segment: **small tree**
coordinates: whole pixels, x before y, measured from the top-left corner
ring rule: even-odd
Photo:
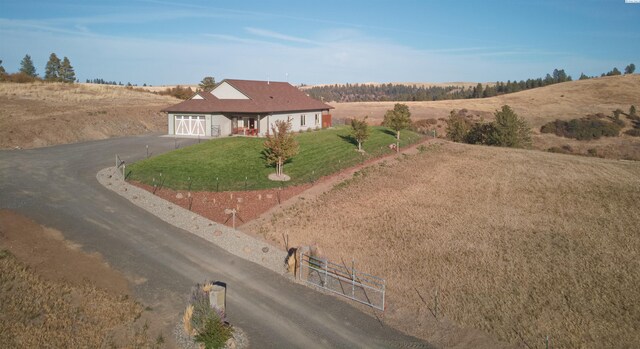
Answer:
[[[635,105],[631,105],[629,109],[629,115],[633,117],[637,116],[636,115],[636,111],[637,113]]]
[[[70,63],[69,59],[66,57],[64,57],[62,62],[58,73],[59,77],[62,82],[73,83],[76,79],[74,70]]]
[[[369,116],[365,116],[363,120],[358,120],[360,119],[355,118],[351,120],[351,129],[352,127],[351,133],[352,137],[357,141],[358,145],[358,151],[362,151],[362,143],[368,139],[370,132],[368,125],[366,121]]]
[[[518,117],[518,115],[507,105],[503,105],[500,111],[496,111],[494,115],[496,119],[491,132],[488,136],[487,144],[507,147],[522,148],[530,146],[531,142],[531,130],[526,121]]]
[[[405,104],[398,103],[394,105],[394,110],[387,110],[384,116],[384,120],[382,125],[391,129],[396,132],[397,145],[396,143],[396,151],[399,151],[400,131],[410,126],[411,122],[410,118],[411,114],[407,105]]]
[[[45,67],[45,72],[44,79],[48,81],[59,81],[60,79],[59,73],[61,68],[61,60],[57,57],[55,53],[51,53],[49,60]]]
[[[4,81],[5,80],[6,72],[3,66],[2,67],[2,62],[4,61],[0,60],[0,81]]]
[[[216,83],[214,77],[208,76],[203,78],[201,82],[199,84],[199,88],[204,91],[208,92],[214,89],[216,85]]]
[[[451,110],[449,118],[447,122],[446,132],[447,138],[455,142],[465,142],[468,134],[471,128],[470,122],[464,116],[459,114],[456,110]]]
[[[276,175],[281,177],[283,174],[283,166],[285,162],[297,154],[299,149],[299,145],[291,131],[291,121],[289,118],[287,121],[281,120],[275,122],[271,129],[271,133],[267,133],[267,139],[264,143],[264,152],[267,164],[270,165],[276,165]]]
[[[34,78],[37,77],[36,69],[30,56],[27,53],[21,62],[21,67],[19,71],[24,74]]]
[[[625,74],[633,74],[635,71],[635,65],[632,63],[625,67]]]

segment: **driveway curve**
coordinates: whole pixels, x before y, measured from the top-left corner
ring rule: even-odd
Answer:
[[[85,252],[99,252],[112,267],[124,273],[131,282],[135,296],[153,309],[166,328],[164,334],[169,334],[179,319],[192,284],[206,280],[219,280],[227,283],[227,309],[229,321],[246,332],[253,347],[266,348],[433,348],[429,344],[391,328],[343,301],[291,282],[274,272],[231,254],[211,243],[165,222],[97,183],[96,174],[100,169],[113,165],[117,154],[128,163],[146,157],[146,145],[154,155],[173,150],[176,144],[173,138],[146,135],[56,146],[37,149],[0,151],[0,208],[12,209],[42,224],[60,230],[66,238],[80,244]],[[198,140],[180,139],[176,145],[186,146]]]

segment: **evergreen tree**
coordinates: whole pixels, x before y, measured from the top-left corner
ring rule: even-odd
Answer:
[[[64,82],[71,83],[75,82],[76,79],[74,70],[70,63],[69,59],[65,56],[63,59],[62,63],[60,64],[60,68],[58,74],[60,81]]]
[[[585,80],[591,78],[583,73],[582,72],[579,78],[579,80]]]
[[[216,85],[215,79],[216,78],[209,76],[203,78],[201,82],[199,84],[199,88],[204,91],[208,92],[214,89]]]
[[[44,79],[48,81],[60,81],[60,76],[59,74],[61,66],[61,60],[57,57],[55,53],[51,53],[49,60],[46,65],[45,70],[45,74]]]
[[[635,71],[635,65],[632,63],[625,67],[625,74],[633,74]]]
[[[21,67],[19,71],[24,74],[34,78],[37,77],[36,69],[30,56],[27,53],[21,62]]]
[[[629,114],[630,116],[635,117],[637,112],[636,109],[635,105],[631,105],[629,109]]]
[[[3,81],[4,79],[5,74],[6,76],[6,72],[3,66],[2,65],[2,60],[0,60],[0,81]]]
[[[621,75],[621,72],[616,68],[618,67],[614,67],[613,70],[607,73],[606,76],[614,76]]]
[[[481,98],[483,95],[483,87],[481,83],[478,83],[474,90],[473,95],[474,98]]]
[[[531,130],[525,120],[518,117],[518,116],[508,105],[504,105],[500,111],[496,111],[494,115],[496,119],[489,135],[487,144],[507,147],[522,148],[530,146],[531,142]]]

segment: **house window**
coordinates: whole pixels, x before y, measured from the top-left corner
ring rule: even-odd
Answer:
[[[306,124],[306,116],[307,115],[303,114],[301,116],[301,126],[305,126]]]
[[[315,125],[319,125],[319,114],[315,114]]]

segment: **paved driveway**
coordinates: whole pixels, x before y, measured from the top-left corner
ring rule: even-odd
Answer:
[[[86,252],[100,252],[108,263],[135,281],[134,294],[145,304],[150,305],[166,325],[165,336],[179,319],[191,286],[206,279],[227,282],[227,309],[230,322],[244,329],[248,335],[253,347],[266,348],[367,347],[407,347],[428,348],[432,346],[383,325],[376,319],[333,297],[318,293],[306,287],[295,284],[260,266],[230,254],[208,242],[162,221],[100,185],[95,177],[98,170],[113,165],[116,152],[128,163],[146,156],[145,144],[156,155],[174,149],[174,139],[149,135],[65,145],[31,150],[0,151],[0,207],[12,209],[45,225],[58,229],[69,239],[82,245]],[[198,140],[178,140],[179,146],[185,146]]]

